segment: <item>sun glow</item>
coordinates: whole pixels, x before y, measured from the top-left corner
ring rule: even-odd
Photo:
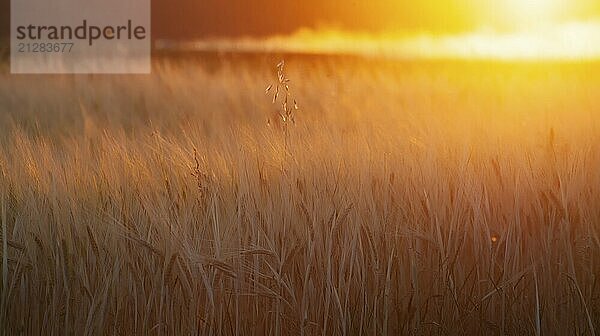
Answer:
[[[505,0],[505,10],[508,20],[511,21],[514,26],[521,27],[529,27],[556,22],[567,5],[566,0]]]
[[[387,58],[414,59],[492,59],[515,60],[595,60],[600,59],[600,21],[568,23],[548,27],[505,33],[481,31],[454,35],[440,35],[420,34],[408,36],[357,34],[333,30],[322,31],[302,30],[290,36],[278,36],[265,39],[250,39],[197,41],[186,43],[170,43],[166,41],[158,41],[156,48],[166,50],[187,50],[251,52],[337,54],[372,56],[382,56]]]
[[[260,53],[342,54],[404,59],[486,59],[519,60],[600,60],[600,5],[596,0],[474,0],[459,11],[436,6],[442,0],[427,0],[421,6],[423,18],[438,17],[449,25],[473,17],[472,27],[461,30],[396,30],[391,29],[378,32],[356,31],[327,27],[317,29],[303,28],[290,35],[277,35],[266,38],[253,38],[215,39],[183,42],[159,41],[156,48],[165,50],[182,49],[212,51]],[[407,5],[398,4],[398,12]],[[398,0],[384,0],[391,2]]]

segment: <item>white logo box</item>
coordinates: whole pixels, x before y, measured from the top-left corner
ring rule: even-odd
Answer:
[[[50,74],[73,73],[87,74],[91,73],[108,74],[146,74],[151,72],[151,38],[150,15],[151,11],[150,0],[11,0],[11,74]]]

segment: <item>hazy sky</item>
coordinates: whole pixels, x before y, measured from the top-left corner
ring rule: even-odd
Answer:
[[[513,29],[526,25],[534,25],[543,20],[563,21],[588,20],[598,16],[600,5],[599,0],[305,0],[301,1],[247,0],[178,0],[176,7],[173,0],[154,0],[153,15],[155,32],[162,37],[186,36],[263,35],[292,32],[302,27],[318,28],[324,26],[331,26],[344,29],[364,31],[412,31],[436,33],[448,33],[470,31],[484,28],[497,29]]]
[[[469,31],[485,28],[498,29],[513,29],[520,25],[530,25],[549,18],[551,13],[553,21],[589,20],[600,16],[600,0],[292,0],[153,0],[153,36],[160,38],[200,38],[210,36],[254,36],[290,33],[303,27],[316,28],[325,26],[358,31],[395,31],[441,33],[449,33]],[[0,0],[0,30],[7,32],[9,15],[8,6],[9,0]],[[552,7],[552,12],[539,15],[540,9]]]

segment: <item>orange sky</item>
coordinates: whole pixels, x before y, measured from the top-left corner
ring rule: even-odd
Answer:
[[[253,52],[257,51],[335,53],[381,55],[393,57],[442,58],[549,59],[600,59],[600,0],[422,0],[418,1],[396,0],[351,1],[333,0],[325,1],[307,0],[300,2],[275,2],[271,0],[210,0],[196,1],[192,7],[178,6],[169,10],[178,12],[176,20],[168,10],[160,11],[160,0],[155,0],[159,4],[152,9],[156,19],[153,28],[159,39],[179,39],[196,41],[185,48],[212,50],[219,49]],[[186,16],[193,17],[187,22]]]
[[[600,16],[600,1],[596,0],[302,0],[201,0],[153,0],[153,30],[156,36],[162,38],[184,38],[258,36],[292,33],[301,28],[333,27],[344,30],[367,32],[424,32],[436,34],[459,33],[488,29],[499,31],[509,31],[551,22],[555,23],[594,20]]]
[[[212,38],[221,39],[223,49],[272,50],[307,50],[335,52],[370,53],[375,50],[383,54],[395,56],[438,57],[551,58],[600,58],[600,0],[302,0],[152,0],[152,37],[159,40],[206,40]],[[8,0],[0,0],[0,37],[8,35]],[[197,47],[215,48],[215,44],[204,44]]]
[[[515,3],[533,3],[558,2],[558,8],[551,19],[555,22],[564,22],[600,20],[600,0],[301,0],[152,0],[153,34],[156,38],[173,39],[216,37],[264,36],[293,33],[302,28],[334,27],[344,30],[367,32],[394,32],[446,34],[451,33],[461,33],[486,29],[498,31],[514,30],[529,25],[535,25],[548,18],[540,17],[533,6],[514,6]],[[8,34],[9,6],[10,0],[0,0],[0,34]]]

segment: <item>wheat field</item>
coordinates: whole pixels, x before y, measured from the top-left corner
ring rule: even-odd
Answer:
[[[390,61],[339,57],[288,57],[285,70],[291,94],[297,101],[298,110],[293,109],[295,123],[281,121],[281,97],[272,104],[273,88],[267,95],[264,88],[278,81],[274,57],[230,57],[199,59],[157,59],[150,76],[20,76],[0,75],[0,219],[2,223],[0,333],[6,335],[595,335],[600,329],[600,64]]]

